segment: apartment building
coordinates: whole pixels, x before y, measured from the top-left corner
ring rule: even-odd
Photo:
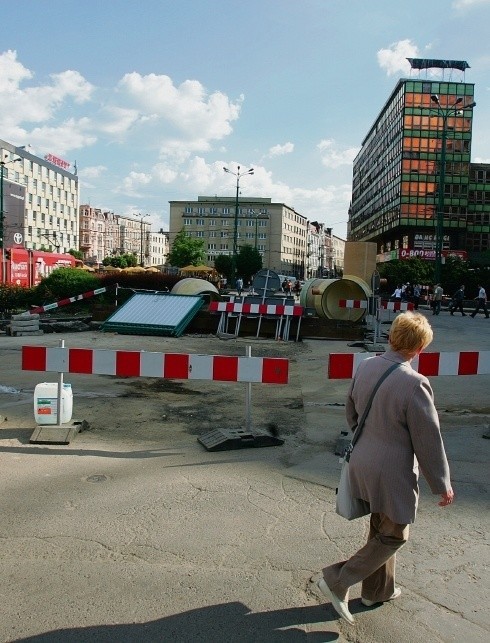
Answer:
[[[238,198],[238,212],[236,212],[236,198],[200,196],[196,201],[170,201],[170,220],[169,239],[170,247],[177,234],[183,229],[193,238],[202,239],[205,248],[207,264],[213,266],[216,255],[223,254],[232,256],[236,228],[237,247],[247,244],[257,249],[263,258],[263,266],[281,274],[304,278],[306,263],[306,244],[308,228],[307,218],[285,204],[272,202],[270,198]]]
[[[155,232],[151,232],[151,224],[146,219],[146,215],[142,215],[137,219],[120,215],[87,205],[80,205],[80,249],[86,262],[90,264],[98,264],[111,255],[134,254],[138,257],[138,264],[144,267],[164,265],[168,251],[168,234],[162,230]]]
[[[0,180],[2,185],[0,210],[0,240],[4,247],[21,247],[29,249],[45,249],[65,253],[72,249],[78,249],[79,241],[79,218],[78,214],[79,198],[79,187],[76,166],[52,154],[47,154],[42,158],[36,156],[23,147],[17,147],[0,139]]]
[[[435,252],[438,234],[436,226],[442,224],[439,234],[442,252],[471,250],[478,254],[488,249],[490,232],[489,221],[490,202],[475,199],[486,196],[486,189],[469,177],[479,177],[484,170],[480,167],[473,170],[470,162],[474,100],[474,84],[437,79],[433,74],[423,79],[400,79],[363,141],[361,150],[354,161],[353,174],[352,202],[349,214],[348,239],[354,241],[376,241],[379,253],[405,252],[418,249]],[[463,72],[469,65],[464,61],[444,61],[420,59],[409,59],[414,70],[438,69]]]

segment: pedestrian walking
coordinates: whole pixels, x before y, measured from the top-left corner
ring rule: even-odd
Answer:
[[[300,279],[296,279],[294,285],[294,287],[295,293],[298,299],[299,299],[301,291],[301,284],[299,280]]]
[[[401,301],[402,297],[402,290],[401,285],[397,285],[392,295],[392,299],[396,302],[397,302]]]
[[[420,301],[421,291],[420,285],[416,284],[413,289],[413,300],[414,310],[418,310],[419,305]]]
[[[452,316],[457,309],[461,312],[462,316],[467,316],[463,309],[463,304],[465,292],[465,286],[461,285],[459,289],[454,293],[449,309]]]
[[[479,291],[478,295],[476,299],[476,306],[474,311],[471,315],[472,318],[474,318],[478,312],[481,307],[483,311],[487,320],[490,316],[487,307],[487,295],[485,289],[482,285],[478,285]]]
[[[236,281],[236,288],[238,296],[242,296],[241,295],[243,288],[243,280],[240,276]]]
[[[443,290],[440,284],[436,284],[434,288],[433,299],[433,315],[440,315],[441,306],[442,302]]]
[[[347,396],[346,415],[351,431],[355,430],[376,384],[393,364],[399,365],[381,384],[374,397],[361,434],[350,457],[349,476],[353,494],[368,503],[370,508],[370,528],[367,543],[348,560],[329,565],[323,569],[323,576],[317,583],[318,589],[329,598],[335,610],[347,622],[351,624],[355,621],[348,607],[349,587],[362,581],[361,602],[368,607],[398,598],[402,592],[395,584],[396,552],[408,541],[409,525],[415,521],[419,492],[418,482],[419,466],[433,494],[441,495],[439,506],[443,507],[452,503],[454,496],[451,486],[449,469],[430,383],[427,378],[411,368],[411,361],[432,342],[433,332],[427,319],[420,313],[407,312],[399,315],[392,324],[389,337],[389,350],[378,356],[367,359],[360,364]]]

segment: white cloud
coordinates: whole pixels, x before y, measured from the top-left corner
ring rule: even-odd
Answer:
[[[195,80],[187,80],[179,86],[174,85],[172,79],[165,75],[151,74],[144,76],[134,72],[124,76],[118,85],[119,95],[133,102],[137,107],[141,116],[150,119],[152,123],[164,128],[161,137],[163,145],[170,131],[170,138],[180,138],[181,147],[189,151],[209,151],[212,141],[221,140],[232,132],[231,123],[238,118],[243,97],[234,102],[221,92],[208,93],[202,84]]]
[[[127,132],[138,120],[138,114],[137,110],[120,107],[112,105],[103,108],[102,113],[102,122],[98,125],[98,129],[102,132],[113,135],[117,137]]]
[[[115,192],[121,193],[127,196],[138,197],[142,196],[141,188],[148,185],[151,182],[152,178],[151,174],[132,171],[128,176],[123,179],[121,186],[115,189]]]
[[[166,164],[160,163],[153,167],[152,172],[153,175],[156,180],[164,184],[168,184],[173,182],[178,176],[178,172]]]
[[[355,157],[359,151],[359,148],[336,149],[335,141],[331,139],[324,139],[317,145],[317,149],[319,149],[321,154],[321,162],[326,167],[335,169],[344,165],[351,165]]]
[[[477,6],[490,5],[490,0],[454,0],[452,5],[454,9],[463,10],[471,8]]]
[[[97,166],[89,166],[84,168],[79,171],[79,176],[86,179],[92,179],[99,178],[107,171],[107,167],[103,165],[99,165]]]
[[[97,140],[96,136],[86,131],[90,125],[89,119],[81,118],[83,119],[69,119],[58,126],[51,127],[45,126],[37,127],[30,131],[28,135],[30,141],[34,148],[40,149],[43,152],[51,152],[63,155],[70,151],[83,148],[94,144]]]
[[[294,143],[288,142],[282,145],[279,144],[274,146],[269,149],[269,157],[279,156],[289,154],[294,151]]]
[[[377,52],[377,57],[378,63],[382,69],[386,70],[388,76],[402,73],[402,75],[408,74],[410,70],[410,65],[406,58],[415,58],[419,56],[418,48],[410,39],[405,39],[391,44],[387,49],[382,49]]]

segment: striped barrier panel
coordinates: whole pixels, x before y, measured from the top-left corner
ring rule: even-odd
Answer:
[[[235,303],[237,302],[222,302],[212,301],[209,305],[209,312],[220,312],[240,314],[256,314],[267,315],[290,316],[302,316],[304,310],[303,306],[295,305],[265,304]]]
[[[368,307],[368,302],[365,300],[350,300],[340,299],[338,305],[341,308],[360,309],[364,309]]]
[[[414,309],[414,304],[410,302],[399,302],[381,301],[381,308],[392,311],[410,311]]]
[[[421,374],[427,376],[481,375],[490,374],[490,351],[467,351],[463,352],[422,353],[411,361],[412,368]],[[328,379],[349,379],[354,376],[360,363],[374,354],[371,353],[363,353],[330,354],[328,368]]]
[[[39,306],[26,311],[26,314],[36,314],[41,313],[66,305],[101,294],[107,291],[109,288],[104,287],[98,289],[74,296],[75,297],[66,298],[50,304],[43,306]]]
[[[288,384],[289,360],[282,358],[269,358],[170,353],[163,353],[140,351],[108,350],[56,347],[22,346],[22,370],[118,376],[123,377],[151,377],[188,380],[214,380],[218,381],[278,384]]]
[[[396,311],[402,311],[413,310],[414,306],[411,302],[396,302],[382,301],[379,307],[385,310]],[[338,304],[340,308],[361,309],[368,309],[368,300],[351,300],[341,299]]]

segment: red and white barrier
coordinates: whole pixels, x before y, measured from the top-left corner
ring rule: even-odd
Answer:
[[[289,360],[281,358],[268,358],[189,354],[147,352],[143,351],[99,350],[80,348],[22,346],[22,370],[86,374],[108,375],[126,377],[154,377],[189,380],[210,380],[234,382],[253,382],[273,384],[287,384]]]
[[[209,305],[209,312],[222,312],[248,315],[247,314],[273,315],[282,316],[302,316],[304,308],[298,305],[264,304],[257,304],[230,302],[222,302],[212,301]]]
[[[340,299],[338,305],[340,308],[359,309],[365,309],[369,306],[367,300],[350,300]]]
[[[421,353],[418,357],[412,360],[411,365],[414,370],[426,376],[482,375],[490,373],[490,351],[468,351],[464,352]],[[354,376],[360,363],[374,354],[371,353],[363,353],[330,354],[328,368],[328,379],[349,379]]]
[[[412,311],[414,308],[414,304],[410,302],[398,302],[382,301],[380,307],[386,310],[393,311]]]
[[[382,301],[380,304],[380,308],[391,311],[405,311],[414,309],[413,303],[409,302],[398,302]],[[341,299],[338,304],[340,308],[361,309],[368,309],[368,300],[351,300]]]
[[[66,298],[53,303],[42,306],[36,307],[26,311],[26,314],[36,314],[41,313],[66,305],[101,294],[109,289],[105,287],[98,289],[74,296],[75,297]]]

